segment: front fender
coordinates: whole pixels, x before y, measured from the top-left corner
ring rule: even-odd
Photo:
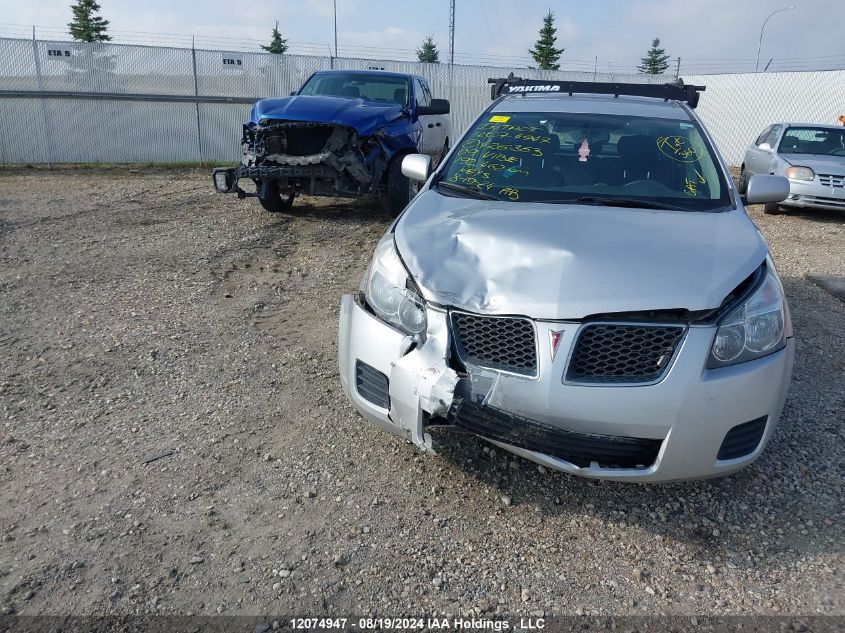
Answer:
[[[378,140],[388,161],[396,154],[405,153],[415,153],[420,151],[422,135],[422,125],[418,120],[412,121],[406,117],[392,122],[377,131],[375,136]]]

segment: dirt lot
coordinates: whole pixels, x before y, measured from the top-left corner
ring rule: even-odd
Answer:
[[[207,172],[18,170],[0,178],[0,611],[28,614],[152,613],[263,614],[535,613],[845,614],[845,382],[845,305],[802,278],[805,271],[845,275],[845,214],[817,213],[765,216],[756,208],[752,215],[769,241],[792,307],[797,343],[795,375],[781,426],[757,464],[728,479],[650,487],[594,482],[545,471],[466,436],[436,435],[437,456],[428,456],[370,426],[355,414],[341,393],[336,366],[336,327],[340,294],[354,289],[389,218],[361,203],[304,200],[300,217],[266,214],[257,203],[213,194]]]

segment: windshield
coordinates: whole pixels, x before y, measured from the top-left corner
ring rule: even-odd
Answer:
[[[779,146],[779,152],[786,154],[807,154],[837,156],[845,156],[845,129],[816,128],[812,127],[790,127],[786,131]]]
[[[498,113],[484,115],[461,141],[436,180],[458,186],[443,186],[444,193],[471,188],[507,201],[600,203],[607,200],[652,202],[656,206],[689,210],[715,210],[731,205],[727,187],[713,151],[694,121],[585,113]]]
[[[375,74],[371,75],[358,73],[328,73],[313,75],[298,93],[302,95],[336,96],[340,97],[359,98],[370,101],[398,104],[404,107],[408,104],[409,85],[407,79],[398,77],[389,77]]]

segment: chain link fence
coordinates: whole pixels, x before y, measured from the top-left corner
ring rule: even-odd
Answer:
[[[239,161],[241,125],[246,121],[251,102],[258,98],[287,96],[318,69],[380,69],[421,75],[428,78],[435,96],[450,99],[455,133],[461,133],[491,100],[487,78],[500,76],[508,71],[500,67],[413,63],[394,61],[113,44],[0,38],[0,163],[152,162]],[[773,121],[833,123],[845,112],[845,70],[831,71],[684,76],[685,82],[707,85],[698,110],[728,162],[738,165],[747,145]],[[528,78],[582,81],[655,82],[675,81],[674,75],[661,76],[515,69],[515,74]]]

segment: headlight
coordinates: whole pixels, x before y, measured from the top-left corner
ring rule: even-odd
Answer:
[[[707,367],[716,368],[741,363],[768,355],[781,349],[786,345],[785,330],[785,305],[782,287],[772,267],[768,267],[764,281],[753,295],[720,322],[712,347]]]
[[[799,166],[788,167],[785,173],[787,178],[795,180],[812,181],[815,177],[813,170],[808,167]]]
[[[382,239],[377,246],[369,269],[365,292],[366,301],[378,317],[402,331],[413,336],[419,336],[425,331],[427,326],[425,303],[418,293],[414,291],[408,274],[395,249],[393,235],[389,234]]]

